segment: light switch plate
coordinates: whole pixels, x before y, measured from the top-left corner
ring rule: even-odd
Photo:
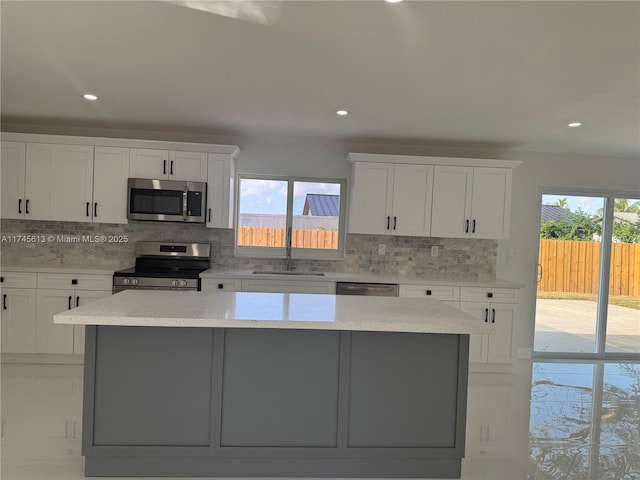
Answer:
[[[439,255],[439,246],[431,246],[431,257],[434,258],[438,257]]]
[[[378,247],[378,254],[380,255],[384,255],[386,250],[385,244],[379,244]]]

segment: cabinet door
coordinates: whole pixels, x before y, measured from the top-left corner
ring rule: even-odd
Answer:
[[[488,340],[486,335],[474,334],[470,335],[469,358],[469,362],[474,363],[487,363],[488,355]],[[484,322],[488,318],[489,312],[489,305],[485,303],[475,302],[460,302],[460,310],[475,317],[480,321]]]
[[[349,218],[349,233],[374,234],[389,234],[391,225],[391,198],[390,193],[393,187],[393,165],[378,163],[360,163],[356,162],[353,169],[352,182],[351,210]]]
[[[488,355],[487,359],[489,363],[510,363],[513,361],[512,346],[512,335],[515,312],[515,305],[511,304],[497,304],[493,303],[489,305],[490,322],[495,323],[496,329],[496,334],[488,336],[488,347],[487,351]]]
[[[47,220],[52,218],[51,199],[52,186],[54,185],[54,175],[55,171],[54,160],[56,149],[56,145],[47,144],[27,143],[26,147],[25,176],[25,218],[31,220]]]
[[[206,226],[212,228],[233,228],[234,180],[234,165],[232,157],[228,155],[216,154],[208,154],[207,182],[207,213]]]
[[[407,165],[399,164],[395,166],[392,205],[393,214],[392,223],[392,233],[396,235],[419,236],[429,236],[431,225],[431,208],[433,184],[433,173],[434,167],[429,165]]]
[[[1,188],[0,198],[1,204],[1,218],[20,219],[24,218],[25,206],[24,192],[25,188],[25,143],[21,142],[12,142],[2,141],[1,146],[0,164]]]
[[[35,353],[36,319],[36,289],[25,289],[3,288],[0,292],[2,297],[1,316],[2,352],[7,353]]]
[[[91,222],[91,207],[93,195],[93,147],[78,145],[56,145],[55,166],[53,171],[54,179],[51,194],[51,219],[59,221]]]
[[[508,239],[510,218],[511,186],[512,170],[507,168],[493,168],[475,167],[473,177],[472,212],[471,211],[472,227],[471,237],[485,239]]]
[[[92,210],[93,222],[123,224],[127,224],[127,180],[129,176],[130,161],[129,148],[95,147],[93,195],[93,205]]]
[[[174,180],[205,182],[207,181],[207,153],[195,152],[189,152],[169,151],[169,157],[168,178]]]
[[[112,291],[87,291],[75,290],[75,301],[74,306],[80,306],[85,305],[96,299],[103,298],[112,294]],[[73,353],[83,355],[85,350],[85,325],[73,325]]]
[[[473,174],[473,167],[445,166],[434,166],[434,180],[431,222],[431,236],[436,237],[464,238],[469,236],[470,228],[471,198]]]
[[[69,290],[37,289],[36,340],[35,347],[36,353],[54,353],[69,354],[73,353],[73,325],[53,324],[53,316],[69,309],[69,306],[73,304],[74,298],[74,290]]]
[[[168,151],[163,150],[145,149],[130,149],[130,162],[129,177],[134,178],[165,179],[169,177]]]

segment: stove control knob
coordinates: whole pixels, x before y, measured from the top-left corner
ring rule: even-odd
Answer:
[[[172,282],[172,286],[177,287],[179,283],[178,280],[173,280]]]
[[[130,279],[128,278],[124,278],[122,283],[125,285],[129,285],[130,283]]]
[[[139,280],[134,278],[135,279],[131,279],[131,284],[133,285],[137,285],[139,284]]]
[[[186,287],[187,283],[186,280],[180,280],[179,282],[179,286],[182,287]]]

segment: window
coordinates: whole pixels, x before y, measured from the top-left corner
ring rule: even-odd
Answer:
[[[344,228],[345,208],[344,195],[346,188],[346,180],[256,176],[240,175],[239,179],[236,239],[236,254],[243,256],[252,256],[285,258],[287,254],[287,246],[290,241],[292,258],[329,259],[343,258],[344,252]]]

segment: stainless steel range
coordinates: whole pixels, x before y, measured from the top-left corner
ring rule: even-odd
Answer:
[[[210,267],[210,244],[192,243],[158,242],[137,242],[135,248],[136,260],[135,267],[115,272],[113,278],[113,294],[128,289],[165,290],[200,290],[200,283],[199,274]]]

